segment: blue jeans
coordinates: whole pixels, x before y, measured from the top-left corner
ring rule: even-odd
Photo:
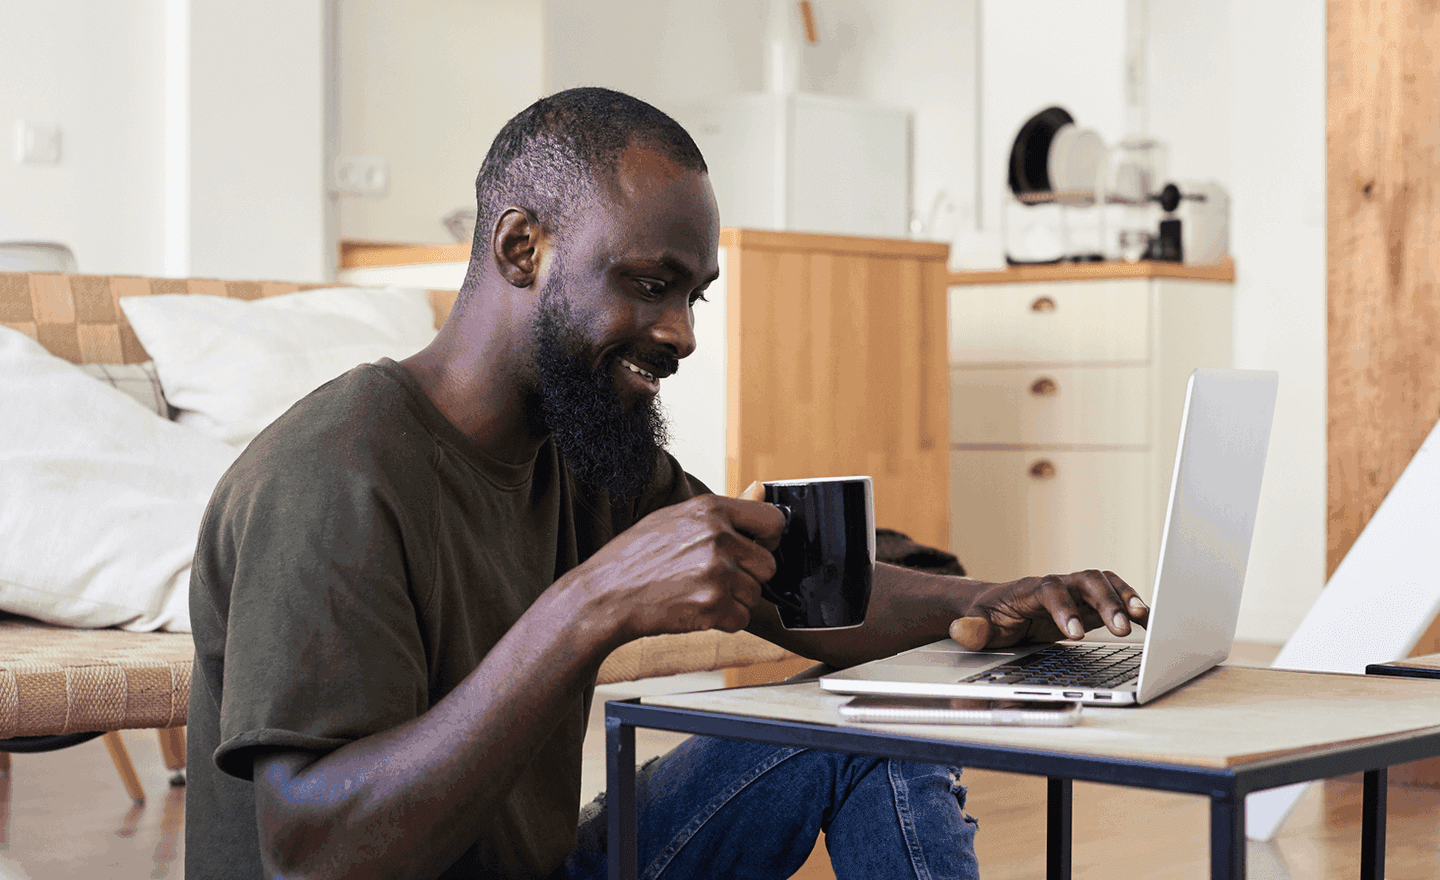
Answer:
[[[726,877],[784,880],[801,867],[823,829],[836,878],[918,878],[926,880],[979,877],[973,847],[976,821],[964,813],[965,789],[959,784],[959,768],[696,736],[640,768],[636,779],[640,876],[649,880]],[[570,880],[598,880],[607,876],[607,823],[604,793],[581,811],[578,842],[561,875]]]

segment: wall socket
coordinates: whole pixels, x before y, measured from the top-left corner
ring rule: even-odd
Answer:
[[[335,189],[340,195],[369,196],[386,196],[388,189],[388,162],[382,157],[367,155],[339,155],[334,161],[332,178]]]
[[[18,120],[16,127],[16,161],[21,164],[58,164],[61,157],[61,127],[57,124],[38,123],[26,120]]]

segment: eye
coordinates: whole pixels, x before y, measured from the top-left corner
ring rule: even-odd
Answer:
[[[648,297],[659,297],[663,296],[668,286],[666,282],[657,279],[649,278],[636,278],[637,283]]]
[[[702,289],[693,293],[690,298],[690,304],[693,306],[697,301],[704,302],[709,302]]]

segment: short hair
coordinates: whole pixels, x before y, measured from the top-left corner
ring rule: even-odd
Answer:
[[[475,250],[481,252],[480,242],[488,242],[499,214],[509,206],[528,208],[551,234],[562,235],[571,212],[594,197],[597,185],[608,181],[618,167],[620,155],[633,143],[653,149],[685,169],[708,171],[698,147],[684,128],[671,117],[645,101],[617,91],[596,87],[568,89],[537,101],[511,119],[497,134],[476,178],[477,214]]]

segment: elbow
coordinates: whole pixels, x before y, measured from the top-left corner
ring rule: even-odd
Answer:
[[[255,760],[253,776],[258,844],[265,877],[289,880],[326,880],[343,877],[351,878],[360,876],[336,859],[327,855],[327,849],[337,843],[337,833],[345,824],[338,814],[339,804],[333,805],[336,812],[326,816],[316,814],[313,804],[302,804],[297,796],[298,776],[314,760],[313,756],[292,753],[260,756]]]

